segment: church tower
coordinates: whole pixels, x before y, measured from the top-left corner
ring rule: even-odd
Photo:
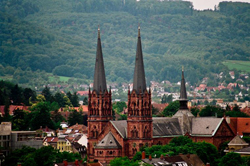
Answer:
[[[96,60],[95,64],[94,81],[92,93],[90,89],[89,88],[88,111],[88,160],[93,160],[94,158],[94,147],[96,143],[97,145],[98,140],[98,136],[110,120],[112,120],[112,110],[111,95],[111,91],[110,89],[108,93],[106,82],[104,66],[102,50],[101,44],[100,33],[100,28],[98,28],[98,38],[97,43]]]
[[[147,91],[146,84],[144,67],[142,50],[141,41],[140,31],[140,27],[138,27],[138,37],[135,64],[133,83],[133,88],[132,92],[128,91],[128,106],[127,129],[127,137],[128,139],[126,147],[126,155],[131,158],[139,149],[141,147],[146,145],[151,146],[152,136],[153,138],[152,125],[152,117],[151,94],[151,90]]]
[[[182,67],[181,89],[180,87],[180,96],[179,100],[180,106],[179,110],[177,111],[173,117],[174,118],[178,118],[180,125],[180,126],[182,130],[182,134],[184,135],[188,133],[191,133],[191,123],[192,119],[194,116],[189,110],[187,106],[187,102],[188,102],[186,89],[185,82],[184,74],[184,70]]]

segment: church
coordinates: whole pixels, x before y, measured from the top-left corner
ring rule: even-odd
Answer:
[[[187,107],[187,96],[184,75],[184,71],[182,70],[180,94],[180,107],[177,113],[172,117],[152,117],[152,112],[151,89],[147,89],[145,75],[140,31],[140,27],[138,27],[138,34],[133,83],[133,87],[132,91],[128,90],[128,99],[127,103],[128,113],[127,120],[113,121],[112,108],[111,89],[107,90],[103,57],[100,34],[100,30],[98,27],[98,33],[96,57],[95,66],[93,90],[89,90],[88,109],[88,148],[87,153],[89,161],[97,160],[102,163],[108,163],[116,157],[126,156],[132,158],[139,149],[143,146],[161,145],[166,144],[173,138],[185,135],[192,139],[194,142],[205,141],[213,144],[218,148],[222,142],[231,140],[235,135],[224,118],[206,117],[194,117]]]

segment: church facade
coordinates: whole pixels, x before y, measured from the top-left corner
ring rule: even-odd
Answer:
[[[211,117],[207,118],[197,117],[199,118],[194,117],[187,107],[187,98],[184,75],[183,69],[182,71],[180,98],[180,108],[176,114],[172,117],[152,117],[152,105],[150,88],[147,89],[146,84],[142,49],[141,42],[140,27],[138,27],[138,34],[133,83],[133,91],[128,90],[128,113],[127,120],[113,121],[112,108],[111,89],[107,90],[100,34],[100,30],[98,27],[98,35],[96,56],[93,91],[89,90],[88,109],[88,161],[98,160],[102,163],[108,163],[116,157],[127,156],[131,159],[139,149],[143,146],[161,145],[166,144],[173,138],[185,135],[192,139],[194,142],[205,141],[213,144],[218,148],[220,144],[233,138],[234,134],[224,118],[215,118]]]

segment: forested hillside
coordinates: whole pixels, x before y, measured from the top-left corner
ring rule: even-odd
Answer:
[[[98,24],[100,25],[105,67],[107,79],[111,82],[127,82],[132,81],[137,38],[137,25],[140,24],[147,81],[155,80],[159,81],[166,80],[173,82],[179,81],[181,66],[185,67],[186,80],[194,84],[198,82],[205,76],[211,77],[215,74],[228,69],[221,63],[226,60],[250,60],[250,4],[242,3],[222,2],[215,11],[194,11],[191,3],[182,1],[167,1],[161,2],[154,0],[142,0],[138,2],[134,0],[22,0],[1,0],[0,5],[0,77],[7,78],[13,74],[13,81],[22,84],[34,85],[48,83],[47,73],[60,76],[67,76],[89,80],[93,80],[93,75]]]

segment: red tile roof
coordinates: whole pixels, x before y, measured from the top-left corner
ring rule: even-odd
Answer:
[[[236,117],[238,118],[232,117],[230,119],[229,125],[231,128],[235,133],[235,134],[242,135],[244,134],[242,133],[250,133],[250,118],[244,118]]]
[[[43,142],[54,143],[52,142],[56,143],[58,141],[58,137],[46,137]]]
[[[20,110],[24,110],[30,112],[29,107],[29,106],[15,105],[10,105],[9,108],[9,114],[12,115],[13,115],[14,110],[18,109],[19,107]],[[5,114],[4,110],[5,106],[3,105],[1,106],[0,107],[0,112],[3,116]]]

